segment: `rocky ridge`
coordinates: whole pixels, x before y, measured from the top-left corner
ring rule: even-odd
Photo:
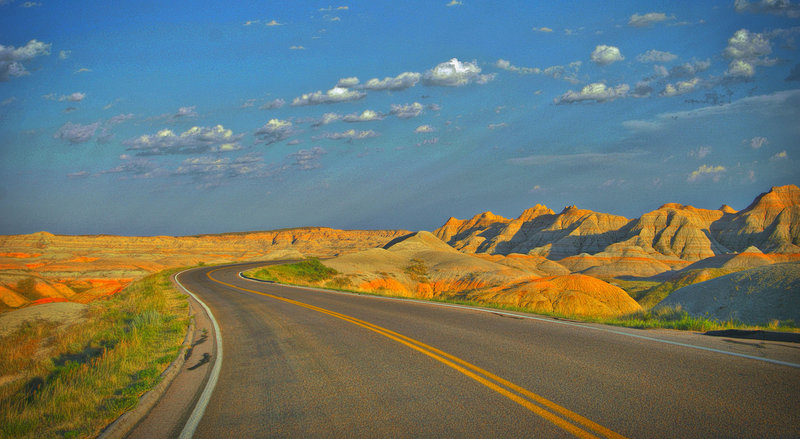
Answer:
[[[672,202],[632,220],[619,216],[570,207],[557,214],[543,205],[536,205],[515,219],[506,219],[487,212],[468,220],[450,219],[433,234],[463,252],[507,255],[518,254],[544,256],[574,272],[600,277],[632,276],[646,277],[680,269],[705,259],[756,251],[765,255],[760,261],[782,262],[800,252],[800,189],[795,184],[773,188],[768,192],[758,196],[750,206],[739,212],[724,204],[717,210],[701,209]],[[755,263],[760,263],[754,258],[749,258]]]

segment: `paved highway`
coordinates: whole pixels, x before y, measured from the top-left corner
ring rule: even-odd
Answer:
[[[238,275],[246,266],[195,269],[182,274],[179,281],[209,306],[219,325],[224,353],[218,380],[193,437],[199,438],[238,437],[591,437],[670,438],[751,437],[755,438],[800,437],[800,347],[797,343],[739,340],[670,331],[647,331],[616,328],[432,304],[304,289],[242,279]],[[760,361],[745,356],[773,359],[777,362]],[[175,414],[183,423],[187,414]]]

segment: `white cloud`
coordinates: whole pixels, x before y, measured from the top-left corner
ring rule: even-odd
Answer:
[[[630,88],[627,84],[621,84],[615,87],[609,87],[602,83],[593,83],[587,85],[577,92],[570,90],[558,98],[553,101],[557,104],[565,104],[584,101],[591,101],[602,102],[609,101],[626,96]]]
[[[195,110],[196,106],[185,106],[178,109],[176,113],[169,115],[164,115],[169,119],[174,121],[175,120],[187,118],[193,118],[198,116],[198,114]]]
[[[723,174],[726,170],[725,166],[717,165],[704,165],[706,164],[700,166],[697,170],[691,172],[686,181],[692,182],[703,179],[707,177],[711,178],[714,182],[718,182]]]
[[[378,133],[372,130],[367,130],[363,131],[351,129],[343,132],[329,133],[325,133],[321,136],[316,138],[320,138],[334,140],[348,140],[348,141],[364,139],[368,138],[377,137]]]
[[[680,95],[693,91],[699,82],[699,78],[694,78],[687,81],[679,81],[674,84],[668,83],[660,94],[661,96],[668,97]]]
[[[363,122],[381,120],[385,117],[381,114],[372,110],[365,110],[360,114],[354,113],[343,116],[342,120],[346,122]]]
[[[537,28],[536,27],[532,28],[533,31],[545,33],[549,33],[553,32],[553,29],[548,27],[543,27],[545,26]]]
[[[11,78],[25,76],[29,74],[22,62],[28,61],[36,57],[50,55],[51,44],[47,44],[34,39],[29,41],[26,45],[16,48],[13,46],[5,46],[0,43],[0,82],[7,81]]]
[[[646,52],[641,54],[637,56],[636,60],[642,63],[665,62],[670,62],[677,59],[677,55],[667,52],[651,49]]]
[[[359,84],[359,79],[356,77],[346,77],[348,78],[343,78],[338,81],[337,86],[338,87],[351,88]]]
[[[42,3],[38,2],[26,1],[20,5],[20,7],[27,8],[37,7],[42,5]]]
[[[324,113],[321,119],[314,122],[312,126],[318,126],[325,125],[341,120],[342,116],[336,113]]]
[[[577,76],[582,63],[581,61],[575,61],[565,66],[560,65],[548,67],[543,69],[536,67],[519,67],[512,64],[508,61],[500,58],[494,65],[498,68],[523,75],[533,74],[549,76],[555,79],[562,79],[572,83],[579,83]]]
[[[435,131],[435,130],[432,126],[428,125],[422,125],[420,126],[419,126],[415,129],[415,133],[430,133]]]
[[[64,60],[68,59],[71,55],[71,50],[61,50],[59,53],[59,59]]]
[[[73,144],[84,143],[88,141],[93,137],[100,125],[100,122],[96,122],[88,125],[74,124],[68,121],[57,130],[53,137],[56,139],[61,139]]]
[[[753,137],[750,141],[750,146],[754,149],[759,149],[763,146],[769,144],[768,139],[765,137]]]
[[[764,34],[751,32],[746,29],[740,29],[728,40],[728,44],[723,52],[723,56],[731,60],[725,76],[735,78],[749,78],[755,75],[755,66],[761,65],[766,66],[775,64],[778,60],[766,58],[772,51],[771,44],[768,36]]]
[[[59,101],[79,102],[83,100],[86,96],[86,94],[84,93],[79,92],[75,92],[69,95],[61,96],[59,99]]]
[[[395,91],[403,90],[415,86],[419,81],[422,75],[416,72],[405,72],[393,78],[391,77],[387,77],[382,80],[375,78],[369,80],[360,87],[369,90],[384,91],[382,90]]]
[[[693,157],[698,157],[696,158],[702,159],[709,155],[712,151],[712,148],[709,146],[701,146],[696,150],[690,151],[689,155]]]
[[[268,145],[289,138],[294,132],[292,123],[288,121],[277,119],[271,119],[263,126],[253,133]]]
[[[410,104],[397,105],[393,104],[391,107],[391,114],[399,118],[404,119],[416,117],[420,115],[423,110],[423,105],[417,102]]]
[[[503,122],[499,123],[492,123],[487,126],[490,130],[493,130],[507,127],[508,125],[507,123]]]
[[[282,26],[283,24],[273,19],[266,23],[264,24],[267,26],[271,26],[269,27],[276,26]]]
[[[337,86],[324,93],[320,91],[304,94],[301,96],[294,99],[291,105],[294,106],[298,106],[324,104],[352,101],[360,99],[366,96],[366,93],[344,87]]]
[[[800,5],[791,2],[791,0],[765,0],[750,2],[747,0],[735,0],[734,5],[736,11],[741,13],[745,12],[756,13],[769,13],[779,15],[785,15],[791,18],[795,18],[800,17]]]
[[[629,18],[628,25],[635,27],[646,27],[659,22],[676,19],[674,16],[668,16],[664,13],[660,12],[649,12],[651,13],[639,14],[635,13]]]
[[[460,6],[463,5],[463,2],[458,0],[451,0],[450,2],[445,5],[448,7]]]
[[[471,62],[461,62],[456,57],[450,60],[439,64],[432,69],[425,72],[422,78],[425,85],[444,86],[463,86],[471,83],[484,84],[490,81],[494,78],[494,74],[481,74],[481,70],[475,61]]]
[[[293,45],[288,48],[291,50],[305,50],[306,48],[304,46],[300,45]]]
[[[286,102],[282,99],[278,98],[275,99],[267,102],[259,107],[259,109],[263,110],[267,110],[280,108],[284,106]]]
[[[597,45],[591,55],[591,60],[597,64],[603,66],[608,65],[614,62],[624,60],[624,55],[623,57],[618,47],[613,46],[603,45]]]
[[[225,152],[238,150],[242,148],[238,142],[244,135],[234,135],[230,129],[225,129],[221,124],[213,127],[193,127],[179,135],[168,129],[164,129],[152,135],[145,135],[122,142],[129,151],[135,151],[139,156],[154,155],[191,154],[213,152]]]

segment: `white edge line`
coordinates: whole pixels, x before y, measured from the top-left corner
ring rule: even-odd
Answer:
[[[203,416],[211,396],[217,383],[222,364],[223,356],[223,348],[220,329],[216,320],[210,309],[202,300],[189,290],[178,280],[178,276],[192,269],[188,269],[176,274],[174,278],[176,282],[183,290],[194,298],[203,308],[212,322],[215,334],[215,340],[217,348],[217,353],[211,373],[205,387],[185,425],[179,436],[180,439],[190,439],[193,435],[199,423]]]
[[[409,302],[455,308],[503,315],[551,323],[584,328],[637,338],[646,340],[706,351],[760,361],[797,368],[800,368],[800,364],[722,350],[667,340],[620,331],[603,327],[591,326],[579,323],[508,312],[469,306],[406,298],[396,298],[392,297],[353,293],[334,290],[281,284],[267,281],[262,281],[244,276],[243,272],[239,272],[239,278],[255,282],[268,283],[313,291],[317,291],[347,295],[352,295],[379,299]]]

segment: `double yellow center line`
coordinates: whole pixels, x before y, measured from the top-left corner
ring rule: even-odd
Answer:
[[[393,331],[353,317],[309,304],[259,291],[244,288],[216,279],[210,275],[220,268],[208,272],[207,276],[212,281],[234,289],[256,294],[285,302],[332,316],[377,333],[419,352],[441,363],[450,367],[519,404],[539,416],[579,438],[594,438],[625,439],[625,437],[530,391],[457,357],[421,342]]]

